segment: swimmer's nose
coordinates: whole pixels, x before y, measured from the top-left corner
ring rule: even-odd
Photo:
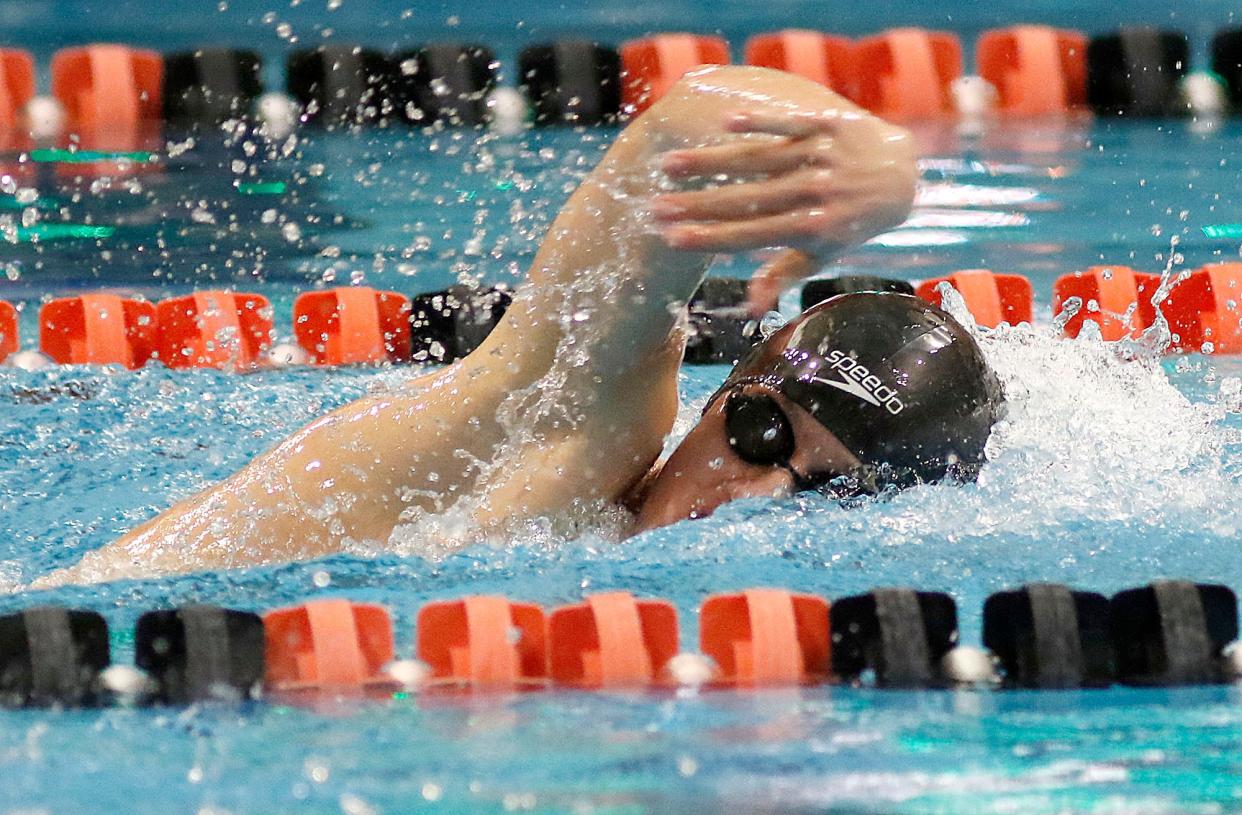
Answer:
[[[687,519],[707,517],[726,502],[747,497],[778,497],[790,494],[794,488],[792,476],[784,468],[755,466],[742,461],[729,447],[723,428],[723,420],[709,413],[678,447],[649,487],[644,498],[637,522],[638,532]]]

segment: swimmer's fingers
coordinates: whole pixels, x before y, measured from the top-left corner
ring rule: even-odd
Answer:
[[[822,265],[822,261],[814,255],[798,250],[786,250],[765,264],[751,277],[747,287],[747,310],[751,316],[757,318],[777,308],[780,294],[792,284],[817,272]]]
[[[755,110],[735,113],[726,121],[726,130],[735,133],[762,133],[796,139],[806,139],[814,136],[831,135],[836,132],[845,119],[839,111],[773,110]]]
[[[782,140],[760,142],[748,141],[692,149],[672,150],[661,157],[661,169],[670,179],[677,180],[698,177],[739,177],[785,173],[809,166],[827,167],[831,162],[832,152],[825,140],[810,140],[799,142]]]
[[[856,214],[852,208],[828,205],[794,210],[775,215],[745,220],[683,224],[676,224],[665,228],[662,233],[666,244],[675,249],[699,252],[727,253],[777,246],[803,249],[827,256],[826,248],[835,251],[855,238],[858,228],[854,218]]]
[[[653,199],[652,212],[658,221],[665,223],[711,220],[739,220],[774,214],[823,202],[832,195],[833,175],[831,170],[817,169],[760,181],[716,187],[703,190],[662,194]]]

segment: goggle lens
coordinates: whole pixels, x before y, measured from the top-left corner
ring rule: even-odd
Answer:
[[[788,466],[795,449],[795,437],[788,418],[777,402],[770,395],[735,393],[729,397],[726,405],[725,424],[729,445],[740,458],[751,464]]]

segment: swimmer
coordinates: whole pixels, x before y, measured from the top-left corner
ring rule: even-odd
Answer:
[[[36,587],[306,559],[358,546],[383,547],[398,526],[431,517],[451,517],[482,540],[527,522],[621,504],[634,510],[638,530],[709,514],[723,502],[744,496],[779,496],[812,486],[851,495],[975,473],[999,400],[999,389],[971,337],[945,313],[909,296],[868,294],[835,298],[810,310],[762,344],[731,375],[695,427],[661,468],[657,463],[678,411],[677,377],[685,340],[679,323],[714,254],[776,247],[786,250],[751,282],[752,307],[760,310],[788,285],[847,248],[903,221],[913,201],[916,173],[911,137],[810,81],[766,69],[735,66],[698,68],[625,129],[559,213],[504,318],[475,353],[386,393],[369,395],[307,425],[222,483],[188,499],[72,567],[37,581]],[[444,551],[443,540],[427,540],[428,551]]]

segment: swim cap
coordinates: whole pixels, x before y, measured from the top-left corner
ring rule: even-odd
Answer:
[[[945,311],[919,298],[905,294],[868,292],[841,295],[819,303],[763,342],[737,365],[715,397],[743,383],[758,382],[773,387],[812,415],[863,463],[861,472],[850,474],[859,492],[877,492],[889,486],[902,487],[944,479],[973,480],[985,459],[984,446],[1003,406],[1002,388],[972,336]]]

